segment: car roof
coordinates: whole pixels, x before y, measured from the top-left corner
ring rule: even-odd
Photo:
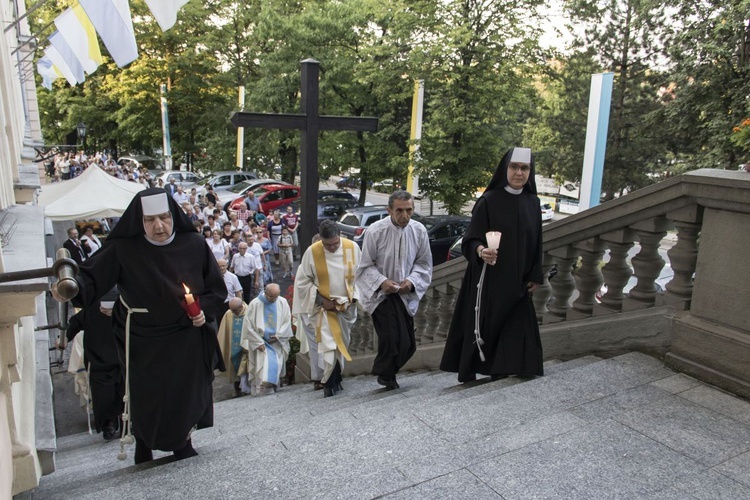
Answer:
[[[365,213],[381,211],[387,210],[388,206],[386,205],[373,205],[367,206],[352,208],[347,210],[348,213]]]
[[[451,215],[433,215],[431,216],[422,216],[420,220],[428,222],[435,224],[448,221],[452,222],[454,221],[467,222],[471,220],[471,217],[467,216]]]

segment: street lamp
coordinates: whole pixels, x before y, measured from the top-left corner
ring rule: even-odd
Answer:
[[[79,123],[76,128],[77,128],[77,133],[82,142],[82,146],[85,153],[86,146],[86,142],[85,141],[87,128],[85,124],[86,123],[80,122]]]

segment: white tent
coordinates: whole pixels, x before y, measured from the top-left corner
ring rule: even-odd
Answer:
[[[85,170],[80,176],[70,180],[44,185],[38,200],[39,205],[44,207],[46,216],[53,221],[86,220],[107,217],[120,217],[132,200],[135,194],[145,188],[142,184],[119,179],[108,174],[93,164]]]

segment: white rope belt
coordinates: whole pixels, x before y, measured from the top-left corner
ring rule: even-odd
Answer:
[[[123,424],[122,435],[120,442],[120,452],[117,457],[120,460],[124,460],[128,457],[125,448],[125,444],[134,444],[134,438],[132,434],[132,429],[130,409],[129,363],[130,355],[130,328],[131,314],[136,313],[148,313],[148,309],[144,308],[131,308],[120,295],[120,301],[127,310],[127,314],[125,328],[125,394],[123,398],[124,406],[124,411],[122,417]]]
[[[475,343],[477,346],[479,351],[479,355],[482,362],[487,361],[481,347],[485,343],[481,337],[480,328],[480,308],[483,285],[487,263],[484,261],[479,281],[477,285],[477,295],[474,313],[475,313],[475,327],[474,331],[475,337]]]

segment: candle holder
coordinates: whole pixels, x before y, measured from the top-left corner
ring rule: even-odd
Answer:
[[[486,233],[487,246],[488,248],[497,250],[501,241],[502,233],[498,231],[490,231]]]
[[[198,296],[194,296],[194,300],[190,303],[183,299],[180,304],[187,313],[190,318],[199,316],[201,312],[201,308]]]

